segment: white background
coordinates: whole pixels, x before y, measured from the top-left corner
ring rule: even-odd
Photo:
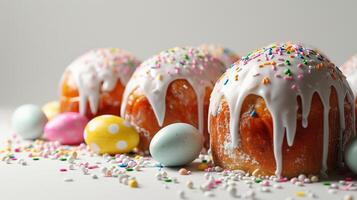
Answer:
[[[42,104],[50,100],[56,99],[58,95],[58,83],[62,73],[67,65],[74,59],[89,49],[100,47],[118,47],[126,49],[143,59],[173,46],[196,45],[203,43],[218,43],[231,48],[242,55],[253,49],[264,46],[275,41],[301,41],[322,49],[338,66],[357,52],[357,1],[308,0],[290,1],[283,0],[255,1],[237,1],[187,0],[172,1],[164,0],[133,0],[129,1],[105,0],[0,0],[0,106],[14,106],[25,103]]]

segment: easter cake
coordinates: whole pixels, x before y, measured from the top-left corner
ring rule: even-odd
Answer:
[[[232,67],[218,80],[212,92],[209,113],[209,126],[212,156],[215,164],[227,169],[240,169],[255,175],[272,175],[292,177],[301,174],[325,174],[334,170],[342,160],[343,156],[342,152],[345,145],[355,133],[354,122],[354,96],[344,76],[335,65],[319,52],[303,45],[291,43],[273,44],[250,53]]]
[[[130,53],[124,50],[116,48],[99,48],[101,49],[92,50],[86,53],[77,59],[68,66],[63,75],[60,84],[60,112],[78,112],[90,119],[96,116],[107,114],[119,115],[122,96],[125,87],[133,72],[140,63],[141,62]]]
[[[208,145],[207,118],[209,102],[209,97],[212,89],[215,82],[225,69],[224,65],[218,59],[203,51],[197,48],[189,47],[181,48],[177,47],[162,52],[142,63],[135,72],[125,88],[121,110],[121,116],[130,122],[140,133],[140,142],[139,147],[143,150],[148,150],[151,139],[161,128],[167,125],[178,122],[187,123],[196,127],[206,137],[206,148]]]

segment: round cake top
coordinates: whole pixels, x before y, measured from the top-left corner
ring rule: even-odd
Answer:
[[[157,119],[159,125],[162,126],[163,124],[165,113],[165,100],[167,88],[172,81],[179,79],[187,80],[191,85],[196,93],[197,97],[199,113],[203,113],[203,102],[206,88],[208,87],[213,88],[213,86],[218,77],[224,72],[225,68],[222,62],[209,54],[197,48],[189,47],[177,47],[164,51],[163,51],[142,63],[134,73],[132,77],[128,83],[123,96],[123,103],[121,109],[121,116],[124,117],[127,102],[129,96],[135,89],[139,89],[148,99],[152,107]],[[199,114],[201,123],[199,121],[199,129],[203,128],[203,115]]]
[[[132,54],[124,50],[116,48],[100,48],[88,52],[81,56],[70,64],[64,73],[70,73],[68,84],[78,88],[80,99],[80,113],[83,114],[85,113],[87,99],[89,100],[91,111],[94,115],[97,111],[97,109],[99,98],[101,91],[108,92],[112,91],[115,87],[117,83],[117,80],[120,80],[121,84],[125,86],[130,78],[130,77],[140,63]]]
[[[227,68],[228,68],[234,63],[240,59],[239,55],[238,55],[234,52],[228,48],[223,47],[215,44],[203,44],[198,47],[199,48],[215,57],[221,61],[222,62],[223,62],[226,67]]]
[[[355,97],[357,97],[357,54],[353,56],[346,62],[341,66],[341,69],[345,74],[350,85],[354,93]]]
[[[302,126],[306,128],[308,125],[308,116],[310,112],[311,102],[313,94],[317,93],[320,97],[325,109],[326,113],[324,120],[325,132],[324,131],[325,138],[328,138],[328,120],[329,102],[332,86],[336,90],[338,99],[341,129],[345,129],[344,106],[344,101],[346,96],[349,102],[353,102],[353,95],[345,78],[338,68],[319,52],[304,45],[287,42],[288,43],[273,44],[249,53],[225,72],[217,82],[211,95],[210,115],[215,116],[219,110],[220,103],[223,97],[227,102],[230,109],[230,130],[231,138],[228,146],[235,147],[239,145],[238,126],[241,106],[246,96],[253,94],[260,96],[265,100],[267,107],[272,115],[274,131],[274,151],[277,163],[277,174],[281,174],[281,147],[285,132],[289,146],[293,145],[296,130],[298,99],[300,96],[302,104]],[[327,169],[327,154],[328,140],[324,140],[324,149],[323,162],[324,170]]]

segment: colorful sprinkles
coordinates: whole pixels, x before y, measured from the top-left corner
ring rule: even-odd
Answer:
[[[119,183],[133,189],[141,187],[135,173],[142,173],[134,170],[136,166],[140,166],[144,171],[148,169],[157,168],[158,172],[155,177],[166,189],[170,189],[170,184],[183,184],[187,191],[183,190],[178,191],[179,198],[189,198],[191,191],[200,190],[204,196],[215,197],[215,193],[217,189],[223,189],[233,198],[255,199],[262,193],[284,192],[284,185],[280,183],[304,186],[306,184],[320,184],[325,186],[326,190],[329,195],[334,195],[339,192],[346,192],[357,191],[356,183],[349,176],[337,182],[324,182],[318,183],[318,177],[313,175],[309,176],[301,175],[288,181],[285,177],[280,179],[274,176],[268,177],[255,177],[240,170],[231,171],[222,169],[218,166],[213,166],[209,155],[200,155],[198,165],[198,169],[191,169],[194,171],[199,171],[203,170],[203,179],[205,180],[203,184],[196,183],[191,180],[187,181],[183,181],[171,175],[190,175],[192,172],[185,168],[181,168],[177,172],[173,171],[165,171],[163,167],[148,157],[143,157],[139,155],[129,155],[121,154],[113,156],[107,155],[99,156],[87,150],[87,146],[83,144],[77,147],[63,146],[56,142],[46,142],[38,140],[30,144],[23,144],[14,139],[8,141],[6,147],[0,151],[1,160],[9,164],[15,161],[19,164],[25,166],[31,160],[36,160],[40,161],[40,158],[67,162],[69,166],[59,168],[57,172],[67,174],[63,179],[64,182],[73,182],[76,180],[70,176],[78,170],[84,175],[89,175],[94,180],[104,177],[116,178]],[[291,194],[291,198],[295,197],[297,198],[304,197],[317,198],[317,196],[313,191],[305,190],[296,190],[294,194]],[[236,187],[239,182],[245,183],[249,189],[245,191]],[[345,194],[343,200],[353,200],[353,196],[349,194]],[[86,157],[92,157],[99,161],[87,161]],[[149,187],[147,184],[142,187]],[[32,166],[36,163],[30,163]]]
[[[254,60],[261,62],[258,67],[264,67],[268,65],[283,67],[284,68],[283,72],[285,77],[287,76],[286,80],[291,80],[294,78],[288,78],[294,76],[290,67],[293,67],[290,60],[283,57],[275,59],[275,57],[283,56],[285,54],[289,54],[291,58],[299,58],[301,62],[297,64],[297,67],[301,69],[308,65],[312,69],[320,70],[323,67],[330,67],[324,65],[321,63],[314,65],[314,60],[309,57],[313,55],[319,60],[322,61],[328,61],[328,59],[321,55],[316,50],[305,48],[299,45],[290,43],[285,43],[283,44],[273,44],[268,47],[256,50],[256,51],[248,53],[247,56],[242,57],[240,61],[245,65]],[[261,56],[265,57],[265,61],[260,59],[255,59]],[[303,77],[303,74],[297,74],[298,77]],[[331,72],[331,76],[336,74],[332,70]],[[278,70],[274,67],[271,69],[274,71]],[[266,84],[266,81],[264,81],[263,84]]]

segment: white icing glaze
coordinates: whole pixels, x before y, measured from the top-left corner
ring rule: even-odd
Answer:
[[[347,77],[347,80],[349,83],[354,93],[356,99],[357,95],[357,55],[355,55],[352,57],[345,63],[341,66],[341,70],[345,73]]]
[[[79,92],[79,109],[81,114],[85,114],[87,101],[89,101],[90,108],[92,113],[96,114],[98,107],[99,99],[101,91],[110,92],[115,88],[118,78],[125,87],[132,74],[140,63],[133,55],[126,51],[116,48],[100,48],[102,49],[91,50],[74,61],[67,67],[65,73],[70,73],[71,76],[69,82],[73,87],[77,87]]]
[[[234,52],[227,48],[225,48],[215,44],[202,44],[202,45],[197,48],[199,48],[215,57],[221,61],[226,67],[227,68],[231,67],[232,64],[239,60],[239,56]]]
[[[321,100],[324,108],[323,127],[323,145],[322,172],[324,173],[327,168],[327,164],[329,133],[329,119],[328,115],[330,109],[329,102],[331,91],[331,87],[334,87],[337,93],[340,124],[340,137],[345,128],[344,101],[346,96],[354,110],[353,95],[344,76],[329,60],[317,52],[313,50],[297,44],[285,43],[287,44],[273,44],[265,48],[259,49],[254,52],[249,53],[247,57],[242,57],[240,61],[230,68],[225,73],[216,84],[211,95],[211,102],[209,110],[209,117],[217,115],[222,98],[226,100],[229,107],[230,114],[229,129],[232,143],[229,148],[235,148],[240,144],[239,131],[239,121],[242,103],[249,94],[254,94],[260,96],[264,99],[273,119],[274,148],[273,148],[276,164],[276,175],[280,176],[282,171],[282,146],[285,133],[289,147],[293,145],[296,129],[298,103],[296,98],[300,95],[302,102],[302,127],[308,127],[308,118],[313,94],[317,93]],[[355,132],[355,128],[351,131]]]
[[[225,69],[223,65],[220,61],[208,54],[196,48],[188,47],[181,48],[176,47],[163,52],[143,62],[134,73],[127,85],[124,94],[121,109],[121,116],[126,118],[125,112],[128,99],[132,92],[137,89],[145,95],[149,102],[155,114],[159,126],[162,126],[165,118],[166,106],[165,101],[167,89],[171,82],[180,79],[187,80],[190,84],[195,92],[197,98],[199,130],[202,134],[204,125],[204,100],[206,88],[213,88],[214,83],[223,72]]]

